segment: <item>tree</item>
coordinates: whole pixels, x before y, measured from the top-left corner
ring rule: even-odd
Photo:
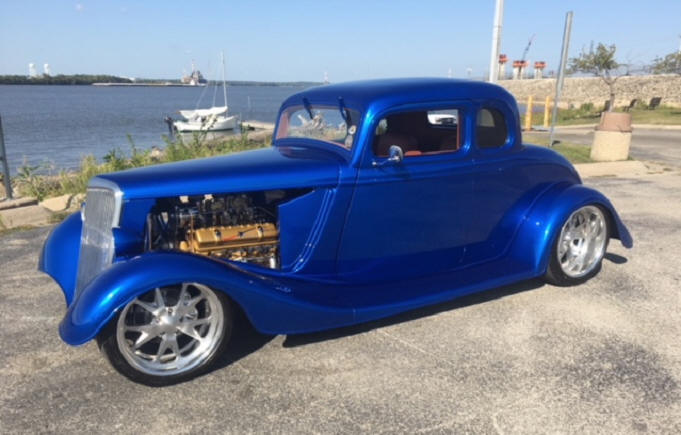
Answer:
[[[599,42],[594,51],[593,44],[588,52],[583,50],[578,57],[569,59],[569,73],[581,72],[591,74],[601,77],[609,89],[609,111],[613,110],[615,99],[615,84],[619,76],[614,75],[620,65],[615,59],[616,45],[607,46]]]
[[[671,53],[662,58],[658,57],[653,60],[653,64],[651,66],[651,71],[655,74],[664,74],[666,73],[681,74],[681,51],[677,52]]]

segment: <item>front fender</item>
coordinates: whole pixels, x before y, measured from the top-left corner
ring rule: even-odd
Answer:
[[[80,213],[73,213],[53,229],[44,243],[39,259],[38,269],[52,277],[59,285],[63,291],[67,306],[71,304],[73,300],[75,292],[77,271],[78,266],[82,223]]]
[[[225,293],[240,306],[256,329],[265,333],[276,333],[323,329],[351,323],[353,319],[353,310],[324,307],[298,299],[290,283],[284,284],[273,278],[256,274],[229,263],[211,258],[176,252],[156,252],[142,255],[113,265],[82,290],[76,300],[70,306],[59,328],[61,338],[68,344],[79,345],[93,339],[106,324],[128,303],[138,296],[154,288],[184,282],[198,282]]]
[[[611,237],[620,240],[623,246],[627,248],[633,247],[632,237],[609,200],[601,193],[593,189],[580,184],[557,184],[544,193],[531,208],[520,228],[511,250],[511,255],[518,261],[529,265],[537,276],[543,275],[546,271],[548,265],[549,253],[562,225],[573,211],[583,206],[594,204],[601,206],[609,214],[611,231]]]

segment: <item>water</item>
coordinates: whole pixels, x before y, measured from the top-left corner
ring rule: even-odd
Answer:
[[[0,109],[10,170],[13,175],[22,164],[50,166],[52,171],[76,168],[83,156],[91,154],[99,159],[115,147],[129,153],[130,146],[126,135],[130,135],[136,146],[142,150],[163,144],[162,135],[168,134],[168,126],[163,120],[166,116],[179,117],[178,109],[194,109],[202,94],[200,108],[212,106],[215,87],[125,87],[0,85]],[[228,99],[231,114],[240,114],[242,118],[274,123],[279,106],[285,98],[303,89],[299,87],[248,86],[228,86]],[[223,104],[222,89],[218,88],[215,102],[218,106]]]

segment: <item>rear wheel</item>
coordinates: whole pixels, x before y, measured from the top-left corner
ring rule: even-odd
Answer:
[[[552,248],[548,268],[545,277],[548,282],[561,286],[575,285],[584,282],[598,273],[609,241],[609,232],[608,221],[603,210],[598,205],[587,205],[574,211],[562,225],[560,233],[556,239]]]
[[[231,305],[226,296],[199,283],[183,283],[154,289],[139,296],[125,306],[98,338],[100,348],[116,370],[136,382],[154,386],[170,385],[190,379],[207,370],[226,346],[231,335],[233,319]]]

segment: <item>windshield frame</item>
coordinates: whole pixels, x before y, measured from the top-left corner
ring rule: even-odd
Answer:
[[[278,116],[272,142],[274,146],[290,146],[295,144],[304,145],[311,145],[342,152],[343,153],[351,154],[356,150],[363,120],[363,112],[353,107],[348,107],[343,104],[335,104],[326,102],[322,103],[310,104],[307,102],[292,104],[282,108]],[[354,133],[352,133],[352,143],[349,147],[339,142],[318,138],[303,136],[288,136],[289,123],[292,116],[297,112],[301,111],[306,112],[306,117],[309,111],[314,112],[318,110],[329,110],[337,112],[343,119],[344,117],[340,110],[349,111],[354,122],[350,127],[346,127],[346,134],[349,134],[348,130],[354,126]],[[282,138],[282,133],[285,134]]]

